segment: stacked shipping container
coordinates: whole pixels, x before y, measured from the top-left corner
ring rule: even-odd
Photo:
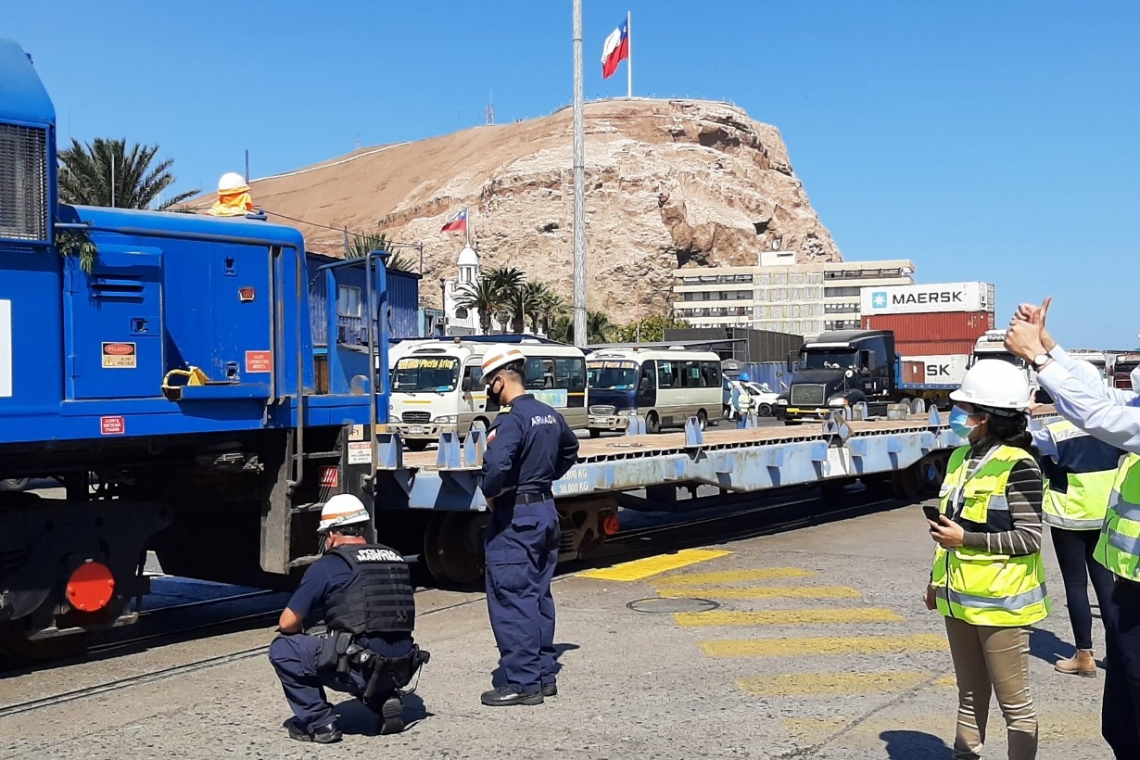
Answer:
[[[861,292],[862,328],[869,330],[890,330],[894,333],[897,353],[902,357],[904,382],[959,384],[977,339],[995,326],[995,293],[993,284],[975,282],[938,284],[863,288]]]

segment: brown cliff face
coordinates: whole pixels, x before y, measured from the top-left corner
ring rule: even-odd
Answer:
[[[797,250],[799,262],[841,260],[838,249],[819,220],[793,171],[777,128],[753,121],[741,109],[717,102],[637,99],[594,102],[585,107],[588,300],[590,310],[605,312],[616,323],[669,308],[672,270],[682,266],[755,265],[761,250]],[[386,233],[390,240],[424,244],[424,304],[439,304],[438,277],[453,278],[463,233],[438,233],[447,217],[468,205],[472,237],[484,268],[506,265],[521,268],[530,279],[543,281],[569,301],[572,293],[572,117],[568,107],[538,120],[482,127],[420,141],[361,150],[340,159],[253,183],[254,204],[272,212],[333,227]],[[311,250],[336,255],[342,250],[342,234],[300,224]],[[400,253],[418,267],[418,251],[400,248]]]

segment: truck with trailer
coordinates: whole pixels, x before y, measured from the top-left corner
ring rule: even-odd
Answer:
[[[77,652],[100,630],[134,622],[147,587],[142,560],[153,549],[168,573],[246,585],[286,584],[317,555],[316,525],[321,505],[334,493],[353,493],[366,502],[385,541],[417,554],[440,581],[471,582],[482,572],[481,532],[488,516],[478,480],[486,441],[478,427],[463,439],[442,430],[436,452],[409,452],[399,432],[388,428],[389,397],[386,253],[322,264],[310,260],[298,231],[261,220],[73,206],[58,202],[55,110],[29,59],[15,42],[0,39],[0,479],[54,477],[66,487],[61,500],[24,492],[0,492],[0,651],[25,657],[54,658]],[[642,418],[623,437],[583,441],[578,463],[553,487],[562,526],[561,558],[587,555],[618,528],[618,509],[682,509],[707,505],[703,498],[680,500],[677,493],[710,486],[723,496],[793,486],[835,488],[857,480],[907,498],[938,482],[949,449],[961,443],[935,411],[903,419],[860,423],[837,409],[819,424],[791,431],[781,428],[704,431],[695,416],[677,433],[646,437]],[[332,296],[346,272],[361,286],[362,325],[346,329]],[[312,320],[307,284],[317,277],[326,283],[322,320]],[[323,325],[327,347],[319,352],[313,322]],[[88,264],[76,253],[94,248]]]
[[[807,420],[821,420],[837,409],[861,408],[863,416],[885,416],[891,404],[948,406],[950,392],[958,386],[964,373],[964,359],[958,357],[928,358],[908,361],[896,353],[893,332],[888,330],[846,330],[826,332],[803,346],[797,356],[788,356],[788,371],[793,375],[789,388],[777,401],[777,416],[787,424],[797,424]]]

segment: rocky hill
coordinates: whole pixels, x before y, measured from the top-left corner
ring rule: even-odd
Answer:
[[[721,102],[636,99],[590,102],[585,109],[587,178],[586,195],[589,307],[619,322],[669,307],[672,270],[681,266],[756,265],[759,250],[796,250],[799,261],[840,261],[839,251],[812,208],[777,129],[750,119],[742,110]],[[424,243],[425,303],[439,304],[438,277],[455,277],[455,258],[464,241],[461,233],[439,233],[446,218],[468,205],[473,239],[484,267],[516,266],[569,299],[572,292],[572,114],[568,107],[542,119],[479,127],[440,137],[356,151],[342,158],[252,183],[254,203],[270,212],[333,227],[386,233],[391,240]],[[302,223],[310,249],[335,255],[342,249],[342,234]],[[401,251],[418,266],[418,253],[411,249]]]

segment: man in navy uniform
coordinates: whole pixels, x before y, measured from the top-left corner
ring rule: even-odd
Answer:
[[[269,654],[295,718],[286,723],[291,739],[329,744],[340,740],[342,735],[323,689],[347,692],[361,699],[381,718],[380,734],[396,733],[403,730],[401,695],[414,674],[429,657],[413,643],[415,605],[408,567],[399,553],[383,545],[366,542],[364,535],[372,517],[358,498],[349,494],[334,495],[323,507],[319,527],[324,555],[310,566],[279,619],[280,635],[270,645]],[[323,619],[329,631],[320,635],[305,635],[302,628]]]
[[[554,639],[555,615],[551,586],[560,538],[559,518],[552,499],[552,483],[567,473],[577,460],[578,440],[561,415],[526,392],[524,384],[525,357],[517,347],[496,344],[487,351],[481,367],[489,401],[503,407],[488,431],[481,487],[492,513],[486,535],[486,586],[490,621],[500,653],[500,666],[507,679],[504,686],[482,693],[482,703],[490,706],[535,705],[557,694]]]

